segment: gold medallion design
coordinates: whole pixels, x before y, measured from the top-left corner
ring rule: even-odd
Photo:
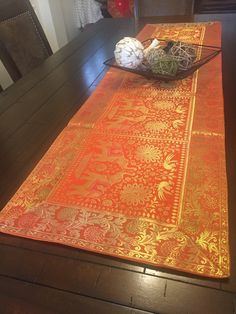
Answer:
[[[162,158],[163,153],[161,151],[158,147],[148,145],[137,147],[136,156],[139,160],[143,160],[145,162],[156,162],[161,160]]]

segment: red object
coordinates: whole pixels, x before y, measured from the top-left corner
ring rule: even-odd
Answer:
[[[129,1],[130,0],[115,0],[116,7],[123,16],[125,16],[130,14]]]
[[[109,0],[108,3],[108,10],[112,17],[125,17],[132,16],[133,14],[133,0]]]

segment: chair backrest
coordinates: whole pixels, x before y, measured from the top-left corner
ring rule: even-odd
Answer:
[[[196,0],[195,3],[195,12],[198,13],[222,13],[226,12],[233,13],[236,11],[236,0]]]
[[[135,16],[136,18],[148,16],[162,16],[181,15],[190,16],[193,14],[194,4],[194,0],[134,0],[135,6]]]
[[[29,0],[0,0],[0,58],[14,82],[30,71],[53,53],[43,30],[31,5]]]

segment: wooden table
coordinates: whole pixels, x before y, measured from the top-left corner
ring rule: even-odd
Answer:
[[[229,280],[211,280],[180,273],[98,255],[59,245],[49,244],[0,234],[0,313],[7,313],[110,313],[177,313],[222,314],[235,313],[236,271],[236,148],[236,123],[233,119],[236,115],[236,61],[236,15],[199,15],[194,17],[195,21],[219,20],[223,22],[223,72],[227,145],[227,165],[229,184],[230,232],[231,246],[232,274]],[[2,207],[17,189],[76,111],[80,108],[107,71],[102,62],[113,55],[114,45],[119,39],[126,35],[134,36],[145,23],[190,21],[184,17],[146,19],[135,25],[133,20],[103,20],[90,27],[49,59],[43,64],[0,95],[0,206]]]

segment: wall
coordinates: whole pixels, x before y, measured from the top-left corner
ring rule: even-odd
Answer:
[[[74,0],[30,0],[34,7],[36,13],[43,28],[51,46],[53,51],[54,52],[66,44],[76,36],[79,32],[74,19]]]
[[[53,51],[54,52],[58,50],[59,48],[58,40],[57,40],[55,27],[49,2],[48,0],[30,0],[31,3],[40,22],[43,28],[47,38]],[[57,2],[59,1],[57,0],[53,0]]]
[[[0,84],[3,89],[5,89],[13,83],[12,79],[11,78],[5,68],[0,59]]]
[[[64,18],[62,10],[61,1],[59,0],[47,0],[50,9],[51,15],[51,16],[54,26],[56,34],[57,44],[58,42],[58,47],[61,47],[65,45],[68,41],[65,24]]]
[[[77,26],[76,27],[76,22],[74,14],[75,9],[74,8],[74,0],[60,0],[61,4],[62,11],[63,13],[65,29],[66,29],[67,39],[69,41],[73,39],[77,34],[78,36],[79,30]]]

